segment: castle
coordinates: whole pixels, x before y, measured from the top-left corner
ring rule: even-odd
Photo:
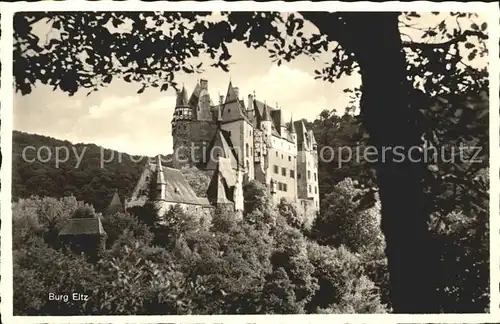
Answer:
[[[243,184],[254,179],[266,185],[275,204],[283,198],[296,203],[305,210],[315,212],[319,211],[318,165],[317,146],[312,130],[307,130],[303,121],[285,121],[281,109],[271,107],[256,98],[255,94],[249,94],[246,102],[240,96],[239,89],[229,82],[226,96],[219,96],[217,104],[214,104],[209,93],[208,80],[199,80],[190,97],[185,87],[177,93],[175,108],[171,124],[173,140],[172,168],[163,165],[160,157],[153,163],[147,165],[128,203],[126,208],[144,204],[148,200],[154,201],[162,212],[174,204],[179,204],[188,210],[199,211],[207,211],[215,206],[224,205],[237,212],[243,210]],[[183,165],[192,165],[211,173],[211,180],[207,190],[206,198],[197,197],[179,170]]]

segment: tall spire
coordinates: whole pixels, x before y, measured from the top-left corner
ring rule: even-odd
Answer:
[[[296,132],[293,119],[293,115],[291,115],[290,123],[289,128],[289,132],[292,133],[296,133]]]
[[[160,153],[157,157],[156,169],[157,177],[157,185],[161,185],[166,184],[163,169],[161,162],[161,157]]]

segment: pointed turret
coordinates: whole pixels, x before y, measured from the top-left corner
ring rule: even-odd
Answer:
[[[188,98],[186,88],[185,90],[184,84],[182,88],[179,92],[178,90],[177,94],[176,107],[187,107],[189,106],[188,102]]]
[[[106,210],[105,214],[107,215],[111,215],[117,212],[123,212],[124,210],[124,206],[121,202],[121,200],[118,194],[118,190],[116,188],[113,195],[113,196],[107,209]]]
[[[232,81],[230,81],[228,87],[225,103],[228,103],[239,100],[239,92],[238,88],[233,86],[232,83]]]
[[[290,123],[288,129],[291,134],[297,133],[296,132],[295,127],[293,119],[293,116],[291,116]]]
[[[166,195],[166,186],[167,184],[165,178],[161,161],[161,155],[157,155],[156,168],[156,186],[157,194],[156,198],[160,200],[164,199]]]
[[[191,120],[193,116],[193,112],[190,106],[187,94],[186,88],[183,86],[181,90],[177,92],[176,102],[176,106],[175,106],[173,118],[171,122],[172,124],[172,134],[175,138],[175,132],[176,126],[178,121],[185,120]]]

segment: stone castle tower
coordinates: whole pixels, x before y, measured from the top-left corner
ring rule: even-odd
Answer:
[[[267,185],[274,201],[278,203],[281,198],[300,203],[304,208],[315,211],[319,211],[318,168],[317,147],[313,132],[307,129],[303,121],[285,121],[282,110],[278,107],[272,108],[265,102],[257,100],[255,94],[249,94],[246,103],[240,95],[239,89],[230,82],[225,96],[220,96],[216,105],[211,99],[207,80],[200,80],[189,97],[185,87],[178,91],[172,123],[173,149],[173,167],[178,168],[186,164],[194,165],[203,170],[212,171],[214,176],[212,188],[222,188],[221,183],[236,185],[235,179],[239,180],[237,194],[243,193],[239,187],[243,182],[256,179]],[[234,192],[226,192],[234,203],[242,201],[242,197],[234,196]],[[218,196],[216,201],[223,201]],[[226,175],[221,178],[222,172]],[[221,166],[224,172],[220,171]]]

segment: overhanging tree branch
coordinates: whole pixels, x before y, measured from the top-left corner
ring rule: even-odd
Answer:
[[[403,46],[407,48],[416,49],[423,49],[442,48],[446,48],[450,46],[467,40],[468,37],[477,37],[482,40],[488,40],[488,35],[480,31],[467,30],[457,37],[456,37],[445,42],[437,43],[429,43],[407,42],[409,41],[403,42]]]

